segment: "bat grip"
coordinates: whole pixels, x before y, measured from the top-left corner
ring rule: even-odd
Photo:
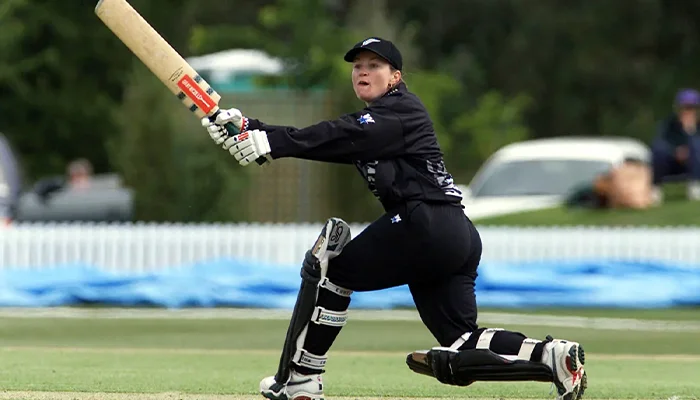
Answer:
[[[233,136],[239,133],[237,127],[231,122],[227,122],[224,126],[229,136]],[[267,159],[263,156],[260,157],[256,159],[256,163],[261,166],[265,165],[267,163]]]

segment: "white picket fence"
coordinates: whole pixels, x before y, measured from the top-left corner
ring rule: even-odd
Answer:
[[[0,268],[51,268],[70,263],[83,263],[116,272],[140,272],[227,257],[286,265],[297,267],[320,230],[321,224],[232,224],[224,225],[148,224],[19,224],[0,229]],[[575,260],[596,258],[619,259],[635,261],[659,261],[678,262],[700,266],[700,228],[613,228],[583,227],[547,228],[480,227],[484,248],[483,261]],[[352,226],[354,236],[367,225],[356,224]]]

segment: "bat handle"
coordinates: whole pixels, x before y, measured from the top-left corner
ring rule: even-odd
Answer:
[[[238,134],[238,130],[235,125],[231,122],[227,122],[224,126],[229,136],[232,136]],[[268,161],[266,157],[262,156],[256,159],[256,163],[261,166],[265,165],[269,162]]]

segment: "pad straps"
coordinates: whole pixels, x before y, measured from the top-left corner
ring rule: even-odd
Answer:
[[[481,333],[475,347],[477,349],[490,349],[490,344],[492,339],[496,332],[505,330],[501,328],[488,328]]]

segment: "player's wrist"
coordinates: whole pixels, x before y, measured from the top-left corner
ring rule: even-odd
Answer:
[[[240,133],[242,133],[251,130],[250,127],[250,120],[246,117],[242,116],[241,119]]]
[[[243,131],[262,130],[266,131],[268,130],[263,127],[263,125],[259,120],[251,118],[243,117],[245,121],[246,126]]]

